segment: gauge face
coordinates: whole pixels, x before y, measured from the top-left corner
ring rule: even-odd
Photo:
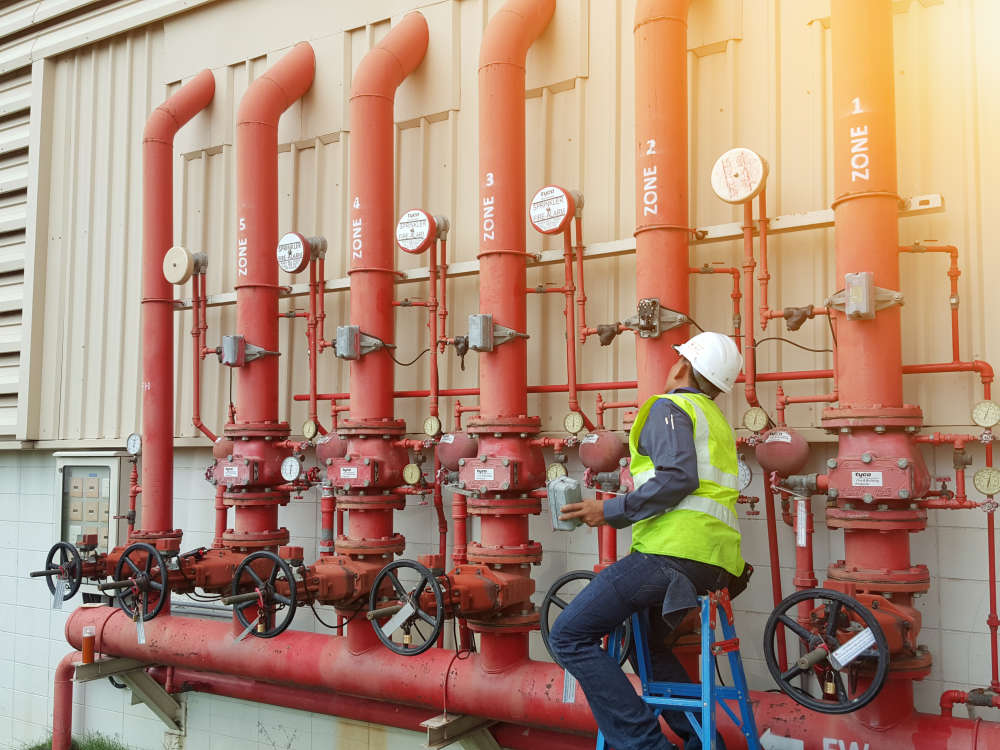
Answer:
[[[395,234],[397,245],[407,253],[418,254],[425,252],[433,242],[437,229],[433,218],[425,211],[418,209],[412,209],[403,214],[398,221]]]
[[[990,496],[1000,493],[1000,470],[990,467],[986,467],[976,472],[973,479],[975,488],[981,493],[985,495]]]
[[[318,435],[318,427],[312,419],[304,421],[302,428],[302,433],[306,440],[312,441]]]
[[[440,434],[442,425],[440,419],[436,416],[428,416],[423,423],[423,433],[429,437],[433,438]]]
[[[289,482],[297,480],[301,473],[301,462],[294,456],[289,456],[283,460],[280,469],[281,475],[284,480]]]
[[[126,443],[126,449],[128,453],[134,456],[139,454],[141,450],[141,436],[137,433],[133,433],[128,436]]]
[[[185,284],[190,278],[194,269],[194,257],[189,251],[180,246],[173,246],[165,253],[162,265],[163,275],[168,282],[175,285]]]
[[[412,485],[419,483],[422,478],[422,473],[420,468],[417,464],[409,463],[403,467],[403,478],[406,483]]]
[[[755,432],[759,432],[767,427],[769,420],[767,413],[761,407],[752,407],[743,415],[743,425],[749,430]]]
[[[292,232],[284,235],[279,241],[276,251],[276,256],[279,267],[284,271],[291,274],[297,274],[306,269],[309,263],[311,251],[307,246],[307,240],[300,233]]]
[[[532,226],[538,231],[544,234],[556,234],[564,231],[573,217],[575,210],[574,201],[567,191],[557,186],[548,186],[537,191],[531,200],[529,208],[529,215]]]
[[[572,434],[577,434],[584,428],[584,420],[582,414],[574,411],[566,414],[564,418],[564,427],[566,431]]]
[[[567,471],[564,465],[560,463],[551,463],[547,468],[546,475],[548,480],[551,481],[567,475]]]
[[[717,196],[724,201],[735,204],[743,203],[754,198],[762,189],[768,174],[768,163],[758,154],[747,148],[737,147],[726,152],[716,161],[711,173],[711,181],[712,187]]]
[[[740,454],[738,461],[738,485],[740,492],[743,492],[751,483],[753,476],[750,466],[746,463]]]
[[[1000,405],[990,400],[984,400],[976,404],[972,412],[972,419],[975,424],[986,429],[990,429],[1000,422]]]

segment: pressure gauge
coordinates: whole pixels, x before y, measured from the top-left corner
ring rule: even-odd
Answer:
[[[574,435],[579,433],[584,427],[584,419],[582,414],[575,411],[571,411],[566,414],[564,418],[564,427],[567,432]]]
[[[735,204],[745,203],[758,195],[764,186],[768,173],[768,164],[760,155],[749,149],[738,147],[725,152],[714,164],[711,174],[711,183],[713,190],[719,198],[728,203]]]
[[[743,425],[749,430],[755,432],[759,432],[767,427],[770,420],[768,415],[765,410],[760,407],[752,407],[745,412],[743,419]]]
[[[442,427],[440,419],[436,416],[428,416],[423,423],[423,431],[426,436],[433,438],[440,434]]]
[[[752,480],[753,476],[750,466],[746,463],[741,454],[738,457],[738,488],[741,493],[749,486]]]
[[[973,479],[974,485],[977,490],[984,495],[992,496],[1000,492],[1000,470],[992,467],[986,467],[976,472]]]
[[[396,243],[404,251],[411,254],[420,254],[428,250],[433,243],[437,234],[436,222],[430,214],[420,209],[412,209],[403,214],[396,225]]]
[[[163,275],[168,282],[175,285],[185,284],[190,278],[194,270],[194,256],[187,250],[180,246],[173,246],[165,253],[162,265]]]
[[[281,237],[277,246],[276,253],[277,262],[282,271],[292,274],[296,274],[305,270],[308,266],[311,254],[311,249],[307,239],[299,233],[291,232]]]
[[[297,480],[301,473],[302,466],[300,460],[295,456],[289,456],[282,461],[280,468],[281,475],[284,480],[290,482]]]
[[[1000,406],[990,400],[983,400],[976,404],[972,412],[972,419],[975,424],[988,430],[1000,422]]]
[[[304,422],[302,428],[302,433],[306,440],[311,441],[318,435],[318,426],[313,420],[309,419]]]
[[[419,466],[414,463],[407,463],[403,469],[403,478],[406,483],[410,485],[418,484],[422,478],[422,472]]]
[[[576,200],[570,192],[558,186],[546,186],[535,193],[531,200],[529,208],[529,215],[532,226],[542,234],[557,234],[565,231],[576,212]]]
[[[548,480],[551,481],[567,475],[567,471],[564,465],[560,463],[550,463],[547,468],[546,475]]]
[[[141,450],[141,436],[137,433],[133,433],[128,436],[126,443],[126,449],[129,454],[135,456],[139,454]]]

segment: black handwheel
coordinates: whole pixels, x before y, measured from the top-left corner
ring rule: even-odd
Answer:
[[[868,704],[882,689],[889,668],[890,654],[884,633],[871,611],[857,600],[837,591],[826,589],[810,589],[797,592],[785,598],[771,614],[765,628],[763,645],[766,664],[780,690],[805,707],[818,712],[830,714],[850,713]],[[777,627],[779,623],[796,636],[802,645],[803,655],[784,672],[779,669],[776,658]],[[809,628],[799,623],[796,612],[788,613],[802,602],[812,601]],[[803,688],[792,683],[802,675],[813,675],[819,683],[819,691],[826,698],[816,698],[808,689],[808,676]],[[851,696],[848,686],[854,685],[860,669],[870,681],[864,692]],[[845,673],[848,678],[848,685],[844,681]]]
[[[162,556],[156,548],[146,543],[134,543],[125,549],[115,568],[113,588],[117,588],[116,600],[118,605],[131,619],[136,620],[141,615],[143,621],[150,621],[161,611],[169,596],[168,577],[166,565]],[[130,584],[123,587],[115,584]]]
[[[583,581],[589,582],[597,575],[593,571],[579,570],[566,573],[555,581],[545,595],[540,610],[540,630],[544,645],[551,658],[558,664],[558,660],[549,645],[550,630],[558,616],[580,592],[586,585],[573,585]],[[607,638],[604,650],[614,645],[618,648],[617,659],[620,666],[625,664],[632,646],[632,638],[631,617],[622,622]]]
[[[292,622],[297,607],[296,584],[292,569],[286,561],[270,551],[262,550],[249,554],[236,569],[233,580],[232,597],[223,600],[224,603],[233,603],[236,616],[242,625],[257,638],[272,638],[284,632]],[[252,620],[247,617],[247,612],[256,611],[257,617]]]
[[[46,558],[44,570],[31,572],[30,577],[45,577],[51,595],[56,596],[56,581],[65,582],[62,599],[68,602],[78,591],[82,581],[82,564],[80,554],[74,545],[59,541],[51,547]]]
[[[398,654],[410,656],[422,653],[435,644],[440,633],[445,617],[443,595],[441,587],[435,576],[429,569],[417,562],[403,559],[392,562],[379,572],[374,582],[369,599],[369,611],[366,616],[371,623],[379,640],[388,648]],[[421,606],[421,597],[426,592],[432,593],[434,601],[434,612],[429,612]],[[401,630],[403,634],[402,644],[392,640],[393,634]],[[382,590],[387,581],[392,588],[388,596],[383,596]],[[420,622],[430,629],[426,636],[420,627]],[[400,580],[400,573],[405,572],[406,583]],[[417,580],[414,586],[408,586],[411,579]]]

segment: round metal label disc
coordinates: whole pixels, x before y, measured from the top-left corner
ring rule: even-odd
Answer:
[[[763,187],[769,171],[767,163],[759,154],[747,148],[737,147],[726,152],[718,159],[712,169],[711,176],[712,187],[717,196],[728,203],[736,204],[743,203],[757,196]]]
[[[572,200],[567,191],[557,186],[546,186],[535,193],[531,200],[529,211],[529,216],[533,227],[538,231],[544,234],[556,234],[565,230],[575,211]]]
[[[425,252],[430,246],[433,241],[436,227],[432,217],[424,211],[419,209],[413,209],[406,212],[399,220],[396,227],[396,241],[398,246],[407,253],[418,254]]]
[[[308,266],[309,258],[306,248],[307,241],[301,234],[292,232],[285,235],[281,238],[276,250],[276,254],[278,265],[283,271],[293,274],[300,273]]]

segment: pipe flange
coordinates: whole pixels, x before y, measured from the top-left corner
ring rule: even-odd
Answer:
[[[223,504],[229,507],[257,507],[287,505],[290,501],[290,492],[249,492],[230,491],[223,494]]]
[[[923,427],[922,411],[919,406],[911,405],[904,405],[900,407],[857,408],[848,405],[828,408],[823,410],[821,422],[822,426],[827,429],[844,427],[867,428],[883,427],[890,428]]]
[[[222,539],[227,548],[246,551],[287,545],[291,536],[287,528],[282,528],[276,531],[256,532],[238,532],[232,529],[228,529],[223,533]]]
[[[350,539],[342,537],[337,539],[335,543],[335,553],[352,557],[377,555],[398,554],[403,552],[406,543],[403,535],[397,533],[388,538],[372,539]]]
[[[244,438],[288,437],[291,433],[288,422],[264,422],[252,423],[245,423],[227,424],[224,429],[224,436],[232,438]]]
[[[903,570],[848,568],[844,560],[840,560],[828,566],[828,574],[831,579],[857,584],[858,589],[873,593],[889,592],[912,593],[922,593],[930,589],[930,576],[927,566],[919,564]]]
[[[501,613],[494,617],[486,619],[474,619],[470,615],[467,619],[470,630],[481,633],[490,632],[516,633],[521,632],[528,632],[540,629],[540,620],[538,611],[533,611],[528,614],[507,614]]]
[[[406,501],[405,496],[393,494],[387,495],[380,494],[376,495],[337,495],[336,500],[336,510],[356,510],[369,511],[384,510],[388,511],[405,509]]]
[[[160,549],[159,541],[164,539],[166,546],[162,549],[173,549],[176,541],[178,544],[183,534],[183,530],[179,529],[175,529],[170,531],[155,531],[135,529],[129,535],[130,540],[147,542]]]
[[[536,515],[541,513],[541,499],[532,497],[498,498],[474,495],[468,495],[466,503],[469,515],[484,516],[507,516]]]
[[[387,435],[394,436],[406,434],[406,420],[387,419],[366,419],[362,420],[344,419],[339,422],[337,429],[338,436],[343,437],[373,435],[378,436]]]
[[[870,508],[847,509],[842,507],[835,507],[826,509],[826,522],[828,527],[850,530],[893,531],[918,532],[927,528],[927,511],[922,508],[900,508],[881,510]]]
[[[542,556],[542,544],[532,541],[522,545],[507,547],[501,547],[485,546],[477,542],[470,542],[467,549],[467,558],[469,563],[491,565],[526,564],[537,564],[541,562]]]
[[[537,434],[541,429],[541,418],[536,416],[520,416],[508,418],[498,417],[489,418],[481,417],[476,417],[469,420],[465,431],[470,434],[500,434],[504,435],[511,434]]]

